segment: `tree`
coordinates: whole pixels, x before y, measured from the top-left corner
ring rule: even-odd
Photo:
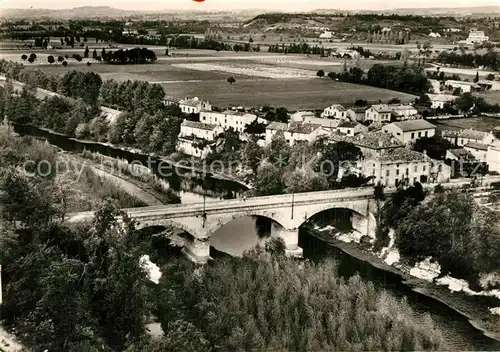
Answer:
[[[87,45],[84,52],[84,58],[88,58],[89,56],[89,49]]]
[[[242,151],[242,155],[244,164],[252,170],[255,175],[256,175],[263,156],[263,150],[258,144],[258,137],[252,135],[246,143]]]
[[[68,64],[67,61],[63,61],[62,64],[65,68]]]
[[[389,104],[400,104],[401,102],[402,101],[398,98],[393,98],[389,100],[388,103]]]
[[[25,61],[29,58],[28,57],[26,54],[23,54],[21,57],[22,60]]]
[[[361,99],[357,99],[354,103],[354,105],[359,107],[363,107],[368,105],[368,102],[365,100]]]
[[[447,150],[454,148],[453,144],[449,141],[439,136],[435,136],[431,137],[424,137],[418,138],[412,146],[412,149],[421,153],[425,151],[429,157],[438,160],[444,160],[446,155]]]
[[[55,61],[54,56],[50,55],[47,57],[47,59],[49,63],[49,64],[53,64]]]
[[[62,56],[58,56],[57,62],[58,61],[59,62],[63,62],[64,61],[64,57]]]
[[[476,75],[474,81],[474,83],[477,83],[479,80],[479,74],[477,70]]]
[[[323,78],[325,75],[325,74],[324,70],[320,69],[321,70],[318,70],[316,74],[319,78]]]
[[[257,170],[257,174],[254,191],[257,196],[279,194],[283,193],[283,185],[281,179],[281,171],[276,167],[268,161],[263,161],[260,165]]]
[[[235,78],[232,76],[230,76],[227,80],[227,82],[231,84],[231,85],[236,82]]]
[[[493,80],[495,79],[495,75],[491,73],[487,75],[486,78],[488,80]]]
[[[92,54],[92,58],[95,59],[97,59],[98,54],[97,53],[96,49],[94,49]]]
[[[293,172],[287,174],[284,181],[286,188],[286,193],[296,193],[305,192],[320,191],[328,189],[328,182],[325,176],[319,173],[315,173],[311,168],[303,167],[295,169]]]

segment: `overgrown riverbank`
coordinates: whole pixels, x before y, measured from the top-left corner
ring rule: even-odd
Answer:
[[[494,339],[500,341],[500,317],[493,315],[488,309],[495,305],[500,305],[500,300],[493,297],[487,297],[469,296],[462,292],[452,292],[446,286],[438,285],[411,275],[410,272],[411,266],[407,265],[399,265],[396,267],[393,265],[389,265],[373,251],[355,242],[348,242],[337,239],[338,232],[329,229],[325,230],[314,226],[309,226],[308,229],[312,235],[318,238],[322,241],[341,250],[347,254],[368,263],[376,268],[390,272],[401,277],[403,283],[409,286],[415,291],[439,301],[443,303],[468,319],[475,328],[482,331],[485,335]]]

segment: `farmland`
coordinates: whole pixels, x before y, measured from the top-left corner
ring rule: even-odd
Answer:
[[[89,66],[85,65],[87,58],[79,63],[75,60],[69,59],[67,68],[58,63],[49,66],[45,58],[49,53],[55,56],[67,54],[53,50],[38,54],[39,59],[33,64],[27,64],[31,68],[39,68],[54,74],[63,74],[71,69],[87,72],[92,71],[100,74],[104,79],[127,80],[142,80],[162,84],[167,96],[174,98],[180,98],[188,96],[199,96],[220,107],[231,105],[250,107],[266,105],[277,106],[284,106],[291,110],[321,108],[334,103],[353,103],[355,99],[364,99],[372,102],[387,101],[394,97],[406,102],[414,99],[413,95],[367,86],[337,82],[326,78],[320,79],[316,77],[317,70],[322,69],[326,72],[342,70],[345,61],[331,58],[310,57],[306,55],[291,55],[263,53],[243,53],[194,50],[171,50],[172,56],[165,56],[163,49],[154,48],[159,59],[152,65],[110,65],[94,62]],[[398,61],[359,60],[357,66],[367,69],[376,63],[399,65]],[[10,52],[3,57],[14,60],[22,54]],[[237,81],[230,86],[226,79],[232,75]],[[347,60],[346,63],[350,68],[356,64],[354,60]]]
[[[446,120],[440,120],[432,121],[441,129],[448,129],[452,130],[459,129],[467,129],[471,128],[477,130],[488,132],[492,131],[498,128],[500,122],[500,118],[488,117],[484,116],[482,117],[477,117],[460,119]]]

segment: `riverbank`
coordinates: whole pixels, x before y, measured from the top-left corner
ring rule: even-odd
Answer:
[[[185,160],[178,161],[151,153],[146,153],[140,149],[108,143],[75,138],[59,133],[47,128],[30,125],[14,125],[14,128],[18,134],[23,130],[25,134],[31,135],[37,137],[47,138],[47,134],[55,138],[64,139],[69,142],[73,143],[81,144],[84,148],[88,149],[94,146],[101,149],[106,148],[117,153],[128,154],[130,161],[137,163],[142,163],[145,167],[150,159],[155,164],[163,163],[171,167],[175,170],[177,175],[182,177],[188,174],[212,178],[219,181],[232,182],[236,183],[241,188],[247,190],[252,188],[252,186],[236,178],[232,175],[214,172],[188,164]],[[45,136],[41,136],[35,132],[36,130],[44,132]],[[49,142],[58,146],[54,140],[50,140]]]
[[[401,278],[402,282],[414,291],[438,301],[444,304],[469,320],[470,324],[482,332],[486,336],[500,342],[500,318],[492,314],[489,309],[488,303],[493,300],[486,297],[469,296],[462,292],[451,292],[447,287],[435,284],[425,280],[414,277],[405,271],[388,264],[381,258],[377,256],[372,252],[361,248],[359,244],[354,242],[345,242],[335,238],[332,231],[322,231],[312,227],[307,228],[313,236],[328,244],[337,248],[349,255],[374,267],[397,275]],[[497,300],[497,306],[500,305],[500,301]]]

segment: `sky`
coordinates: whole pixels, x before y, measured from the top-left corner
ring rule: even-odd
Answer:
[[[421,0],[417,1],[411,0],[300,0],[205,0],[202,4],[191,0],[145,0],[141,1],[133,0],[103,0],[99,1],[93,0],[0,0],[0,8],[35,8],[58,9],[85,6],[108,6],[128,10],[160,10],[164,9],[213,10],[246,9],[252,8],[289,11],[303,11],[317,9],[334,9],[357,10],[363,9],[378,10],[397,8],[447,7],[458,7],[500,5],[500,0]]]

